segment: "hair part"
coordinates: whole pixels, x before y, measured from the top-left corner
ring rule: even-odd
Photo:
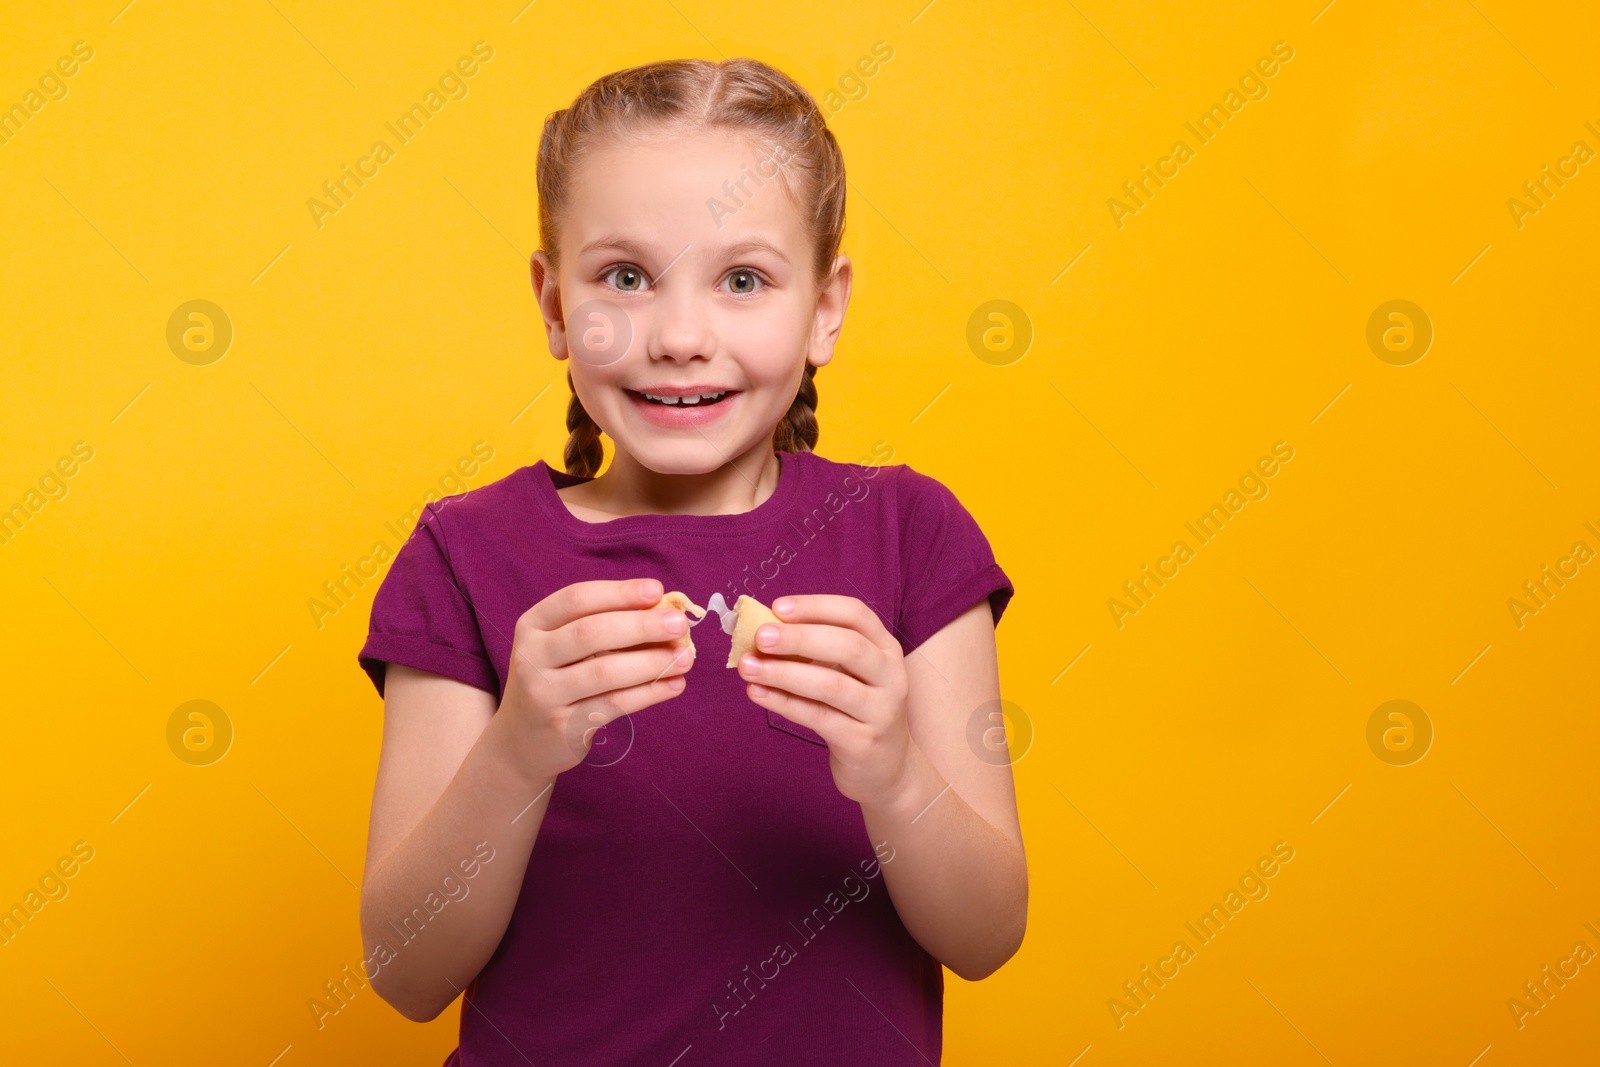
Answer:
[[[553,266],[559,264],[559,231],[570,196],[570,177],[589,148],[627,134],[648,136],[663,130],[723,129],[749,135],[762,144],[786,152],[776,178],[799,209],[813,249],[813,276],[820,287],[830,275],[842,241],[845,217],[846,185],[842,153],[815,100],[803,87],[775,68],[754,59],[736,58],[716,62],[700,59],[666,60],[607,73],[584,89],[571,105],[546,117],[538,151],[537,172],[541,243]],[[773,434],[773,450],[781,452],[812,451],[818,440],[816,366],[807,361],[796,396]],[[568,440],[563,454],[567,472],[585,477],[596,476],[605,459],[600,429],[580,403],[569,368]]]

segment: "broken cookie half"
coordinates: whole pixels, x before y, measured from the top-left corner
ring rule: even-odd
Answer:
[[[671,606],[683,611],[697,621],[707,615],[707,609],[696,604],[682,591],[668,591],[653,607]],[[674,645],[694,649],[691,635],[693,622],[690,629],[674,641]]]
[[[707,609],[696,604],[684,593],[680,591],[668,591],[654,607],[669,605],[684,611],[698,620],[706,615]]]
[[[766,606],[748,595],[740,595],[734,605],[735,620],[731,635],[731,647],[726,667],[735,669],[744,654],[754,650],[756,630],[764,623],[779,623],[776,615]]]
[[[731,640],[730,652],[726,667],[736,668],[745,652],[755,651],[756,632],[761,625],[768,623],[784,625],[768,607],[750,596],[741,594],[735,603],[732,610],[735,614]],[[812,662],[808,657],[773,653],[760,653],[775,658]]]

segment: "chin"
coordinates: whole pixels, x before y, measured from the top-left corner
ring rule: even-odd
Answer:
[[[684,476],[709,474],[725,466],[727,461],[723,453],[702,439],[693,442],[654,444],[648,448],[648,458],[642,452],[621,445],[640,465],[656,474],[667,476],[673,475]]]
[[[701,463],[674,463],[657,461],[651,462],[640,461],[641,465],[657,474],[665,476],[690,476],[710,474],[724,466],[724,462],[719,458],[712,461]]]

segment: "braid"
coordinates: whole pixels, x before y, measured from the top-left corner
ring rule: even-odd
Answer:
[[[818,394],[814,379],[818,367],[808,361],[796,396],[785,416],[774,432],[773,447],[776,452],[789,452],[814,451],[819,437],[819,425],[815,413],[818,402]]]
[[[569,368],[567,381],[572,394],[568,405],[567,424],[570,434],[564,452],[564,463],[568,473],[584,477],[593,477],[597,475],[604,460],[604,449],[601,439],[601,430],[583,407],[576,392]]]

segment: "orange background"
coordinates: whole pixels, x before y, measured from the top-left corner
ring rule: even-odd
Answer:
[[[1600,576],[1592,559],[1521,623],[1508,604],[1574,550],[1600,551],[1593,262],[1600,225],[1600,83],[1593,4],[1425,3],[1071,5],[818,3],[746,10],[708,3],[492,6],[159,3],[10,3],[0,15],[0,106],[20,103],[80,40],[94,51],[0,146],[4,203],[0,507],[40,505],[0,546],[7,672],[0,908],[17,903],[81,840],[94,854],[0,953],[8,1057],[17,1062],[437,1065],[455,1043],[457,1008],[419,1029],[365,990],[319,1029],[306,1003],[362,956],[356,902],[383,709],[356,661],[376,581],[319,627],[306,604],[400,527],[478,441],[494,451],[466,486],[560,455],[566,378],[546,348],[525,265],[538,239],[533,170],[541,120],[603,71],[663,57],[752,55],[781,67],[829,103],[852,183],[845,246],[859,279],[837,359],[818,376],[823,455],[856,461],[878,442],[952,487],[980,521],[1019,591],[999,630],[1003,689],[1034,737],[1015,769],[1032,874],[1031,927],[1019,956],[978,985],[948,975],[946,1063],[1552,1064],[1593,1060],[1600,1031],[1600,969],[1591,961],[1521,1024],[1507,1003],[1583,943],[1600,952],[1595,642]],[[307,205],[480,40],[494,56],[339,212],[316,223]],[[1280,841],[1294,854],[1209,945],[1186,932]],[[193,766],[168,723],[192,699],[216,705],[234,734],[223,759]],[[1281,441],[1294,453],[1208,545],[1186,530]],[[1279,42],[1294,50],[1208,144],[1187,130]],[[232,343],[178,359],[167,324],[192,299],[221,308]],[[1120,627],[1107,603],[1182,540],[1194,555]],[[1368,346],[1368,319],[1392,299],[1420,310],[1382,326],[1434,332],[1428,350]],[[1131,214],[1108,205],[1182,138],[1193,154]],[[1395,699],[1434,735],[1420,761],[1399,732],[1369,745],[1368,720]],[[1136,1013],[1123,988],[1182,938],[1195,953]],[[1533,214],[1507,204],[1583,141],[1587,161]],[[849,73],[882,40],[894,55],[857,82]],[[1016,305],[1005,320],[971,319],[992,299]]]

